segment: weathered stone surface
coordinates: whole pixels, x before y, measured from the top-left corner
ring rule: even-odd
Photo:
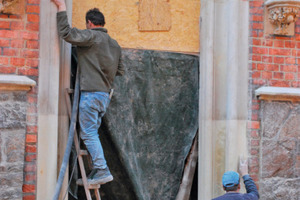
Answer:
[[[12,188],[8,188],[2,191],[0,191],[1,200],[20,200],[24,199],[22,197],[22,191],[21,189],[17,189],[17,190]]]
[[[25,128],[26,122],[26,114],[27,102],[25,101],[26,97],[26,93],[18,93],[20,94],[14,93],[0,93],[1,98],[0,99],[0,129],[12,129]]]
[[[294,166],[296,150],[296,141],[286,140],[284,141],[263,141],[262,148],[262,178],[279,177],[295,177],[293,165]]]
[[[3,172],[0,172],[0,198],[1,200],[22,199],[22,195],[23,175],[23,169],[21,172],[19,169],[19,172],[11,172],[7,171]]]
[[[299,154],[300,144],[300,104],[294,103],[294,104],[287,102],[263,102],[262,112],[261,110],[262,118],[262,124],[263,128],[262,137],[262,152],[261,163],[262,167],[261,176],[261,195],[261,199],[285,199],[300,200],[300,181],[299,177],[300,169],[300,158]]]
[[[4,167],[0,172],[6,173],[10,173],[23,172],[24,155],[25,151],[25,136],[26,132],[25,129],[13,130],[1,130],[0,128],[0,142],[1,149],[0,153],[2,158],[0,161],[0,165]]]
[[[17,162],[13,163],[7,163],[5,167],[5,171],[8,173],[16,173],[23,172],[24,168],[24,163],[22,162]]]
[[[267,200],[276,200],[299,200],[300,198],[300,189],[299,191],[300,185],[300,178],[289,179],[274,177],[276,178],[272,178],[264,179],[261,183],[261,187],[260,191],[262,191],[260,194],[260,199]]]
[[[1,93],[0,91],[0,102],[6,101],[9,100],[10,96],[10,95],[6,93]]]
[[[15,101],[22,102],[26,102],[27,100],[27,98],[26,93],[22,92],[14,92],[13,95],[13,100]]]
[[[270,138],[274,138],[278,132],[284,122],[284,120],[288,117],[290,110],[290,106],[286,103],[276,102],[272,102],[274,103],[263,103],[263,109],[262,107],[263,112],[262,116],[263,132],[263,137]]]
[[[23,173],[21,172],[17,173],[10,173],[2,174],[0,178],[0,184],[1,188],[6,188],[17,187],[22,186],[23,182]]]
[[[15,131],[13,134],[7,137],[6,136],[5,149],[5,153],[7,158],[7,162],[11,163],[12,162],[16,162],[23,161],[24,157],[25,141],[25,132],[23,131]]]
[[[27,101],[25,92],[0,92],[0,194],[1,200],[10,199],[22,199],[23,172],[24,168],[25,138],[26,130],[26,117]]]
[[[289,138],[294,139],[300,139],[300,109],[296,109],[292,111],[289,116],[286,120],[286,121],[283,125],[282,129],[280,131],[279,139]]]

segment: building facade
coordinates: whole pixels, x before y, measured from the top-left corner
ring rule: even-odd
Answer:
[[[77,1],[67,0],[68,12],[70,23],[80,28],[84,28],[84,14],[90,7],[99,7],[107,18],[106,26],[112,36],[118,40],[123,48],[176,52],[187,54],[199,55],[200,68],[199,93],[199,181],[198,199],[209,199],[222,194],[221,177],[225,170],[236,170],[239,156],[249,157],[249,171],[259,188],[262,199],[297,199],[300,195],[300,143],[299,139],[300,129],[300,66],[300,21],[295,13],[299,11],[300,2],[284,0],[233,0],[149,1],[145,0],[133,1]],[[21,0],[17,1],[2,1],[3,9],[0,16],[0,45],[1,49],[0,62],[0,170],[1,188],[0,196],[6,199],[51,199],[54,192],[57,176],[65,146],[68,127],[67,111],[64,105],[64,89],[69,87],[71,46],[61,41],[56,34],[56,9],[51,1],[35,0]],[[288,13],[293,19],[289,18],[289,24],[276,25],[274,9]],[[148,16],[155,12],[156,24],[150,24]],[[292,6],[292,10],[283,9]]]

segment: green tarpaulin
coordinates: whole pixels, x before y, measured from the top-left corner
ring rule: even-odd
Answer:
[[[122,61],[126,69],[124,77],[116,77],[114,88],[115,92],[99,132],[108,164],[114,177],[114,181],[101,186],[100,192],[103,200],[174,200],[179,188],[186,159],[192,144],[193,139],[198,128],[198,95],[199,61],[197,56],[166,52],[139,50],[123,50]],[[79,187],[78,193],[73,185],[72,191],[80,199],[86,199],[83,189]]]

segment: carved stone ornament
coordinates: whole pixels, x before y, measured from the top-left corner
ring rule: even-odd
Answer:
[[[300,0],[269,0],[265,2],[265,7],[266,5],[269,14],[268,18],[270,23],[274,25],[275,25],[276,29],[273,32],[274,35],[283,35],[285,36],[290,35],[294,35],[290,33],[291,28],[289,27],[292,25],[297,21],[298,15],[300,8]]]
[[[23,14],[24,12],[24,0],[0,0],[0,13],[9,14]]]

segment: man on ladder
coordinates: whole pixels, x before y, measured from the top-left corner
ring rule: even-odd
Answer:
[[[80,78],[80,86],[81,94],[79,106],[80,135],[92,158],[93,164],[93,168],[91,172],[88,176],[88,184],[104,184],[113,180],[113,178],[107,165],[105,160],[102,146],[98,134],[98,130],[101,124],[101,120],[106,111],[110,101],[110,93],[112,89],[112,84],[116,75],[124,75],[124,69],[120,62],[121,54],[121,49],[117,42],[107,34],[107,30],[103,27],[105,23],[104,15],[96,8],[89,10],[86,14],[86,30],[80,30],[76,28],[71,28],[68,22],[65,0],[52,0],[56,5],[58,9],[57,18],[58,33],[65,41],[77,46],[78,63]]]

